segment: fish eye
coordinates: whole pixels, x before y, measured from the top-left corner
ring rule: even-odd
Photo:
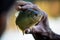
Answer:
[[[37,16],[37,14],[34,15]]]

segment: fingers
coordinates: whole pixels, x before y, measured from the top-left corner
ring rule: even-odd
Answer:
[[[30,34],[35,33],[40,33],[40,35],[43,31],[41,28],[40,30],[36,28],[29,28],[24,30],[26,34],[29,34],[32,33]]]
[[[43,32],[41,28],[40,30],[34,29],[29,29],[31,28],[25,30],[26,35],[27,34],[35,34],[35,33],[47,36],[49,35],[48,32]]]
[[[17,4],[16,9],[19,10],[24,9],[28,9],[25,7],[30,7],[26,5],[32,5],[32,3],[30,2],[21,1],[17,1]]]
[[[30,29],[28,28],[24,30],[25,35],[26,34],[29,34],[30,33]]]
[[[24,10],[27,9],[31,8],[32,9],[40,11],[38,10],[40,10],[36,5],[31,3],[31,2],[19,1],[17,3],[17,8],[16,8],[18,11],[22,9]]]
[[[47,31],[45,31],[42,29],[37,29],[35,28],[31,30],[31,33],[35,34],[35,33],[47,36],[49,35]]]
[[[21,6],[22,4],[23,6],[28,4],[29,5],[33,4],[30,2],[21,1],[17,1],[17,5]]]
[[[23,1],[17,1],[16,4],[16,10],[18,11],[22,9],[20,8],[28,3],[24,1]]]
[[[17,5],[20,6],[22,5],[23,6],[27,4],[27,2],[23,1],[17,1]]]

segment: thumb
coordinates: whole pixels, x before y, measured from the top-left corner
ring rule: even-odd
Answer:
[[[31,30],[29,29],[31,28],[28,28],[24,30],[25,35],[26,34],[29,34]]]

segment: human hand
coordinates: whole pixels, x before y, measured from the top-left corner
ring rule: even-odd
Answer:
[[[39,34],[38,36],[42,35],[47,36],[52,36],[50,35],[51,33],[51,29],[49,27],[48,20],[47,16],[48,17],[47,15],[43,10],[39,9],[40,8],[36,5],[30,2],[20,1],[19,0],[17,7],[15,8],[19,11],[20,10],[24,10],[22,11],[27,10],[31,9],[30,8],[38,12],[41,12],[41,15],[43,15],[40,21],[35,25],[33,26],[35,27],[27,28],[25,29],[25,33],[29,34],[27,33],[30,33],[34,35],[32,36]]]

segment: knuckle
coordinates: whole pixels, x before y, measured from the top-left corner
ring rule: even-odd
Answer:
[[[18,1],[16,2],[18,6],[25,5],[28,3],[24,1]]]
[[[43,16],[46,17],[49,15],[44,11],[42,11]]]
[[[32,5],[32,3],[31,2],[27,2],[27,4]]]

